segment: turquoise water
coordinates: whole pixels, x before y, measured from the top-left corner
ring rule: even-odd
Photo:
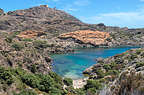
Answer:
[[[53,71],[60,75],[60,76],[64,77],[68,77],[73,79],[77,79],[82,78],[84,77],[82,73],[85,69],[93,65],[94,64],[96,64],[96,58],[103,57],[101,58],[106,58],[111,56],[115,56],[114,55],[122,53],[130,49],[137,48],[139,47],[121,47],[119,48],[103,48],[87,49],[81,49],[79,50],[75,53],[64,54],[56,55],[52,56],[53,60]]]

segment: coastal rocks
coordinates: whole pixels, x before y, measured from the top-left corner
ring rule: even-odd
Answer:
[[[103,63],[104,59],[100,57],[101,58],[97,58],[96,61],[99,63]]]
[[[68,38],[76,39],[74,40],[78,43],[86,44],[90,44],[94,46],[103,45],[107,44],[106,43],[106,39],[110,37],[109,33],[105,32],[96,31],[86,30],[79,30],[79,31],[67,33],[62,34],[58,37],[61,39],[70,39]]]
[[[89,78],[83,78],[85,79],[81,79],[73,80],[73,85],[74,89],[79,89],[84,87],[85,84],[86,86],[87,80]]]
[[[142,48],[138,48],[140,49],[135,49],[129,50],[121,54],[116,55],[112,57],[104,59],[103,60],[100,58],[97,64],[94,65],[89,68],[86,69],[83,73],[88,75],[89,76],[89,80],[94,80],[103,82],[101,83],[103,84],[107,84],[109,85],[105,85],[105,87],[101,90],[99,95],[143,95],[144,91],[144,84],[143,86],[144,79],[143,74],[144,76],[144,49]]]

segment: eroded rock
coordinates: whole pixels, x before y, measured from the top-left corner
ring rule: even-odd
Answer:
[[[60,35],[59,38],[64,39],[73,38],[74,39],[79,43],[86,44],[90,44],[96,46],[101,45],[105,45],[107,43],[106,40],[106,39],[110,37],[109,33],[105,32],[96,31],[86,30],[80,30],[75,32],[65,33]]]

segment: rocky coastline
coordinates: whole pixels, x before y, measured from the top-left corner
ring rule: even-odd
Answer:
[[[94,81],[98,81],[101,85],[105,85],[102,88],[98,89],[97,93],[99,93],[99,95],[136,95],[143,95],[143,84],[141,84],[144,81],[143,75],[144,73],[143,65],[144,66],[143,62],[144,58],[143,56],[144,50],[143,48],[139,48],[141,49],[133,49],[118,55],[116,55],[112,57],[104,59],[101,58],[97,59],[97,64],[94,65],[84,71],[83,73],[88,75],[89,76],[89,80]],[[137,83],[141,83],[139,84]]]

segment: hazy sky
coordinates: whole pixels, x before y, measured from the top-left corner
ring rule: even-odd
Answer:
[[[55,7],[58,9],[64,10],[65,11],[69,13],[83,21],[83,22],[95,24],[100,23],[104,23],[107,25],[117,26],[124,27],[136,28],[140,27],[144,27],[144,0],[1,0],[0,5],[0,7],[6,11],[10,11],[18,9],[23,9],[31,7],[36,6],[43,4],[47,4],[48,6],[52,8]]]

